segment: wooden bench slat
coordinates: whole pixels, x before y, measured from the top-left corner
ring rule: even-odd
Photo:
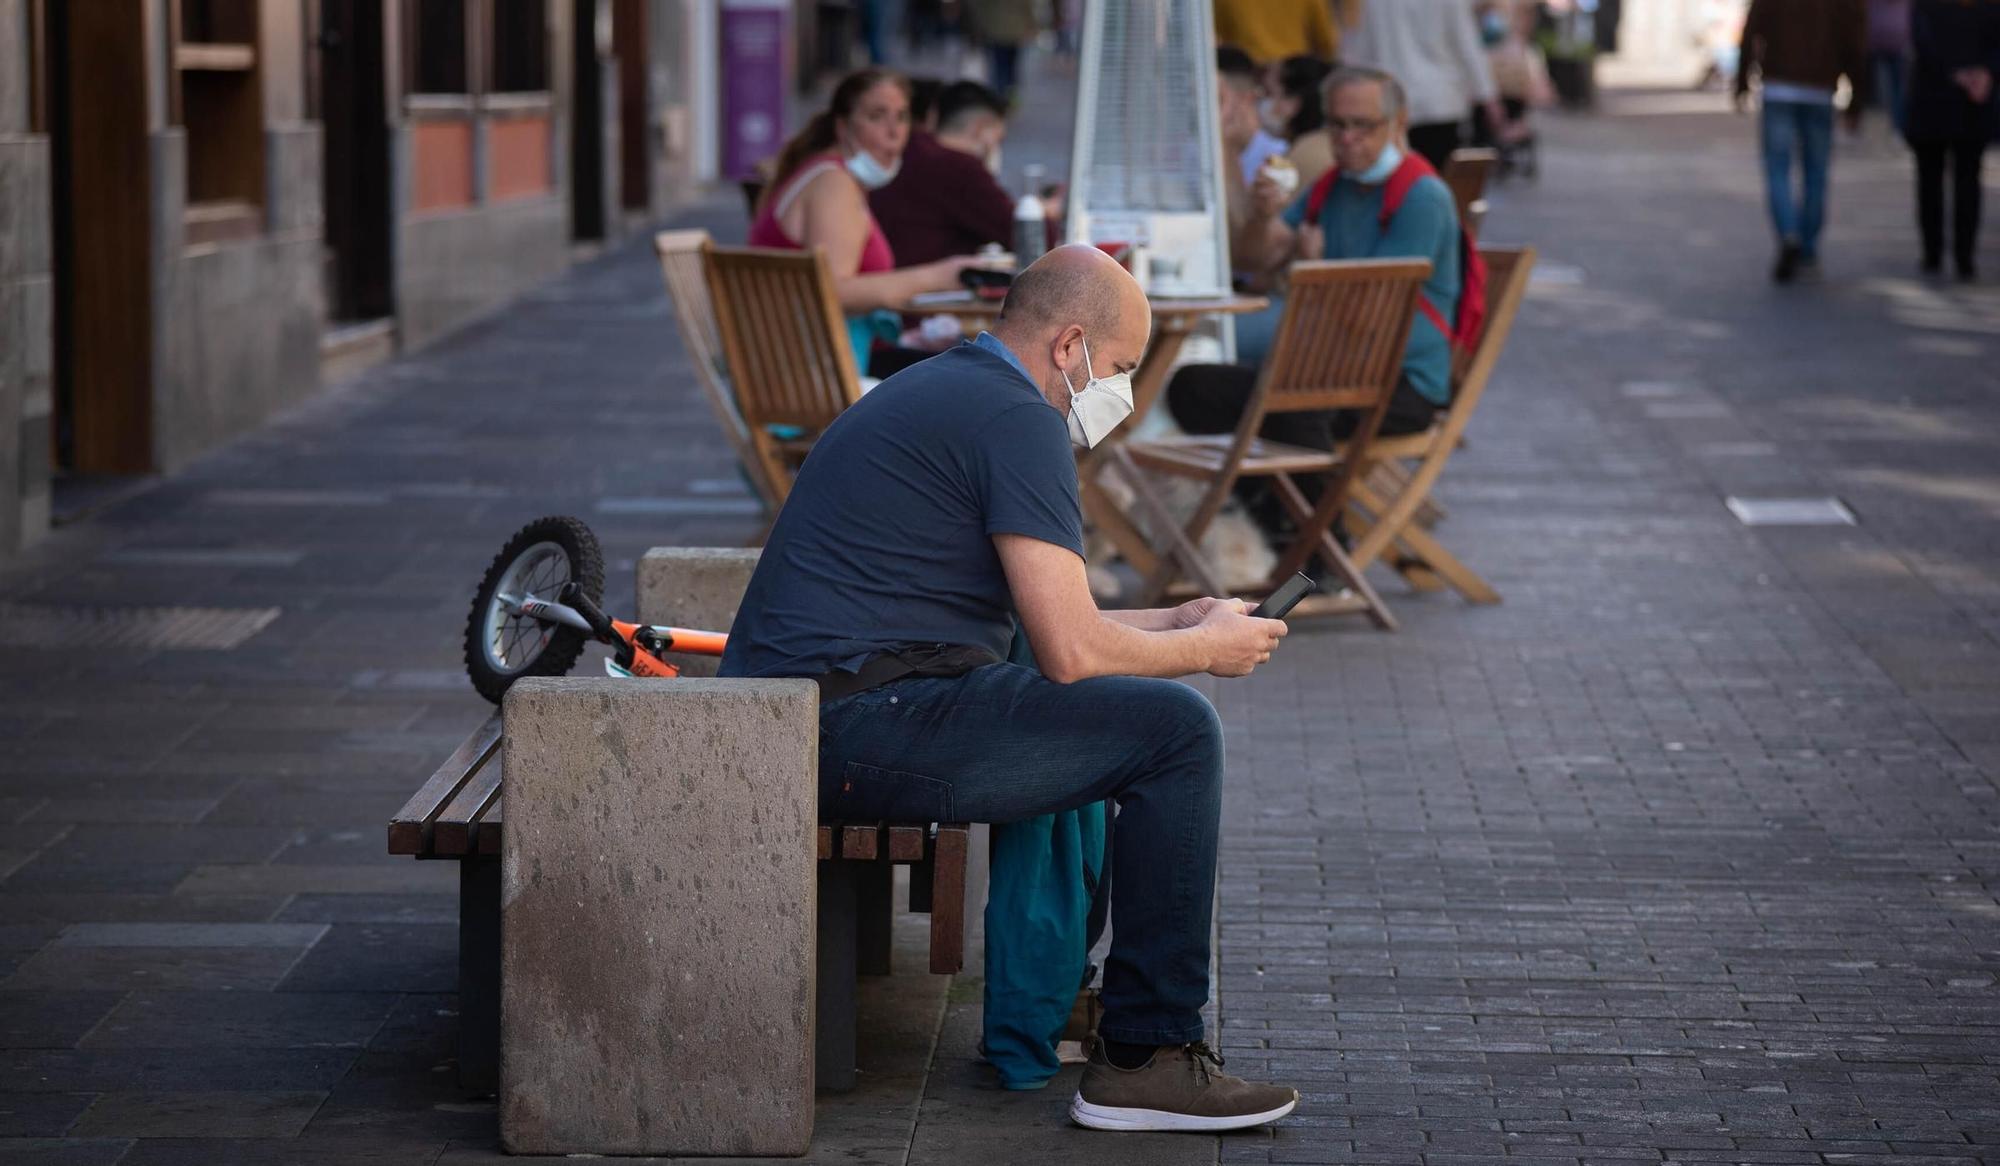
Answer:
[[[439,814],[472,775],[496,753],[501,740],[501,716],[497,711],[468,737],[430,777],[391,820],[388,827],[388,853],[400,855],[421,855],[429,853],[433,825]]]
[[[926,827],[907,824],[887,826],[888,844],[888,857],[893,862],[917,862],[923,859],[928,831]]]
[[[956,974],[962,969],[964,961],[964,930],[966,906],[966,868],[968,848],[968,826],[963,823],[945,823],[939,825],[935,842],[931,928],[930,969],[933,974]]]
[[[473,827],[483,813],[500,794],[503,762],[497,753],[475,772],[439,813],[433,824],[431,846],[432,854],[460,856],[473,853]]]
[[[819,860],[824,861],[832,860],[835,856],[834,841],[834,827],[826,824],[822,824],[817,827],[816,833],[817,841],[817,856]]]
[[[841,857],[847,860],[874,861],[880,853],[879,840],[882,826],[880,822],[869,824],[849,824],[842,828]]]
[[[479,819],[473,842],[479,855],[498,855],[502,848],[504,820],[503,811],[503,798],[497,796]]]

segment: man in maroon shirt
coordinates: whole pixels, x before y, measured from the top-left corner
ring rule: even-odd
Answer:
[[[870,207],[889,242],[899,268],[972,253],[989,243],[1007,247],[1012,241],[1014,200],[994,176],[1006,130],[1006,105],[999,95],[977,82],[963,81],[947,85],[937,100],[938,126],[935,135],[913,130],[895,179],[869,194]]]

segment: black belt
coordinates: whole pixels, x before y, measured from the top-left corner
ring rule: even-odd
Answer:
[[[955,677],[1000,661],[1000,657],[984,647],[944,644],[916,645],[880,653],[867,659],[857,671],[835,670],[813,678],[819,686],[821,704],[856,694],[907,677]]]

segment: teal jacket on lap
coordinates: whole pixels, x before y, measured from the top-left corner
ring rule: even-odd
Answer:
[[[1072,1010],[1095,936],[1089,934],[1091,907],[1105,869],[1107,804],[992,826],[989,895],[985,915],[984,1052],[1008,1090],[1040,1089],[1060,1068],[1055,1048]],[[1009,661],[1034,667],[1035,662],[1024,635],[1016,634]]]

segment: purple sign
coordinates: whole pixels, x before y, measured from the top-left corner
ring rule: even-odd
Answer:
[[[792,77],[788,20],[790,6],[782,0],[723,0],[720,16],[720,51],[723,139],[722,161],[724,176],[735,180],[751,177],[756,163],[776,154],[784,142],[784,114],[787,89]]]

